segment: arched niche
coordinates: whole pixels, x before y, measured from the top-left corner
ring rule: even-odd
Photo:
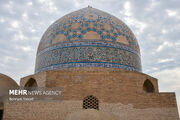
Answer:
[[[0,102],[0,120],[4,120],[3,119],[4,105],[3,102]]]
[[[155,92],[155,90],[154,86],[151,81],[147,79],[147,81],[146,79],[143,85],[143,91],[146,93],[151,93]]]
[[[0,120],[3,120],[3,109],[0,109]]]
[[[36,80],[32,78],[30,78],[27,82],[24,87],[31,87],[35,88],[38,87]]]

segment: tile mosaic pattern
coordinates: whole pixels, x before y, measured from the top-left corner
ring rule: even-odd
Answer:
[[[127,25],[117,18],[109,14],[93,8],[85,8],[69,14],[61,18],[51,25],[47,30],[41,39],[38,51],[39,52],[45,48],[51,46],[60,42],[68,41],[81,40],[87,39],[88,40],[94,39],[98,40],[105,41],[119,42],[125,44],[135,50],[139,52],[139,46],[137,42],[136,38],[132,32],[128,27]]]
[[[126,46],[119,44],[106,43],[94,41],[88,42],[80,41],[82,42],[72,43],[65,43],[48,48],[41,52],[37,54],[36,69],[35,73],[36,72],[40,72],[46,70],[60,69],[64,68],[79,67],[106,67],[119,68],[127,70],[132,70],[141,71],[141,68],[140,55],[136,52]]]
[[[134,70],[141,71],[141,64],[139,46],[135,37],[131,30],[121,21],[115,17],[109,14],[93,8],[88,7],[71,13],[61,18],[51,25],[47,30],[43,36],[40,42],[38,49],[36,61],[36,65],[35,72],[40,72],[45,70],[49,70],[65,68],[78,67],[108,67],[119,68],[127,70]]]

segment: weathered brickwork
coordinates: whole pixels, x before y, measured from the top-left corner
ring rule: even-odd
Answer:
[[[110,119],[111,120],[179,120],[178,116],[177,109],[173,107],[152,108],[139,109],[135,108],[134,108],[132,104],[129,104],[125,105],[120,103],[106,103],[100,102],[99,105],[100,110],[96,110],[84,109],[82,107],[83,102],[81,101],[76,101],[70,100],[72,101],[54,102],[42,102],[22,103],[6,103],[5,106],[4,116],[4,120],[92,120],[93,118],[106,120]]]
[[[157,79],[142,73],[133,71],[126,71],[114,68],[87,68],[70,68],[72,69],[56,70],[43,72],[35,74],[21,79],[21,86],[24,86],[27,81],[31,78],[36,79],[39,86],[45,85],[47,87],[63,87],[63,103],[31,103],[19,104],[19,113],[21,113],[21,107],[25,106],[31,108],[38,105],[39,110],[30,109],[27,111],[31,111],[31,113],[24,113],[24,115],[29,115],[33,114],[35,119],[45,119],[43,113],[49,112],[47,113],[48,117],[46,119],[53,119],[50,116],[57,116],[53,118],[54,119],[61,119],[63,120],[70,119],[74,112],[81,111],[83,110],[83,101],[87,96],[92,95],[98,99],[99,103],[99,112],[108,112],[105,114],[113,114],[114,118],[125,120],[129,119],[130,120],[134,118],[134,120],[143,120],[145,117],[148,120],[178,120],[178,114],[177,109],[176,98],[174,93],[159,93]],[[151,81],[154,87],[155,91],[152,93],[145,93],[143,90],[143,84],[147,79]],[[5,114],[7,119],[11,117],[9,112]],[[65,109],[63,106],[66,102],[64,101],[69,101],[69,102]],[[42,81],[43,78],[45,83],[40,83],[37,81]],[[75,102],[71,103],[70,101],[78,101],[76,105]],[[8,111],[11,108],[6,107]],[[40,76],[45,76],[44,77],[40,79]],[[58,112],[58,115],[54,115]],[[67,106],[72,106],[68,108]],[[18,104],[15,106],[18,107]],[[8,105],[11,107],[12,105]]]

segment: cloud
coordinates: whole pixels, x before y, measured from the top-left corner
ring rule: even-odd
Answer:
[[[125,13],[123,13],[127,16],[131,16],[131,3],[128,1],[127,0],[124,4]]]
[[[30,1],[28,2],[27,3],[28,6],[32,6],[33,4],[34,3]]]
[[[177,12],[175,11],[170,10],[166,10],[169,17],[170,16],[176,16],[177,14]]]
[[[168,47],[174,47],[173,43],[167,42],[169,41],[164,41],[162,45],[161,43],[160,47],[159,45],[156,51],[158,52],[162,51],[162,50],[167,48]]]
[[[169,89],[168,91],[172,91],[179,90],[180,92],[180,73],[179,75],[180,71],[180,67],[175,67],[177,68],[170,69],[159,71],[155,73],[154,73],[151,75],[159,79],[159,81],[163,83],[164,84],[166,84],[166,86],[165,86],[160,85],[160,90],[161,88],[163,92],[164,90],[165,92],[166,88],[167,85]]]
[[[175,59],[170,59],[166,58],[168,59],[158,59],[158,63],[162,63],[169,62],[173,61]]]
[[[155,76],[153,77],[158,78],[159,86],[160,91],[163,92],[174,92],[176,93],[176,97],[179,108],[180,111],[180,103],[179,105],[180,101],[180,73],[179,75],[180,71],[180,67],[176,67],[174,68],[165,70],[159,71],[150,75]]]
[[[17,21],[13,21],[12,20],[11,25],[13,28],[18,28],[19,26],[19,22]]]

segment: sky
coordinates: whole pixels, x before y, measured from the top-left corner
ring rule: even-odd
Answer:
[[[177,102],[180,103],[180,7],[180,0],[0,0],[0,72],[7,75],[12,77],[18,84],[21,78],[34,73],[35,61],[36,53],[39,42],[43,34],[48,27],[55,21],[61,17],[69,13],[74,11],[88,6],[89,5],[95,8],[102,10],[111,14],[117,17],[123,21],[128,25],[135,35],[138,40],[140,46],[141,52],[141,57],[143,72],[154,77],[158,79],[159,87],[160,92],[176,92]],[[180,104],[179,105],[179,111],[180,109]]]

